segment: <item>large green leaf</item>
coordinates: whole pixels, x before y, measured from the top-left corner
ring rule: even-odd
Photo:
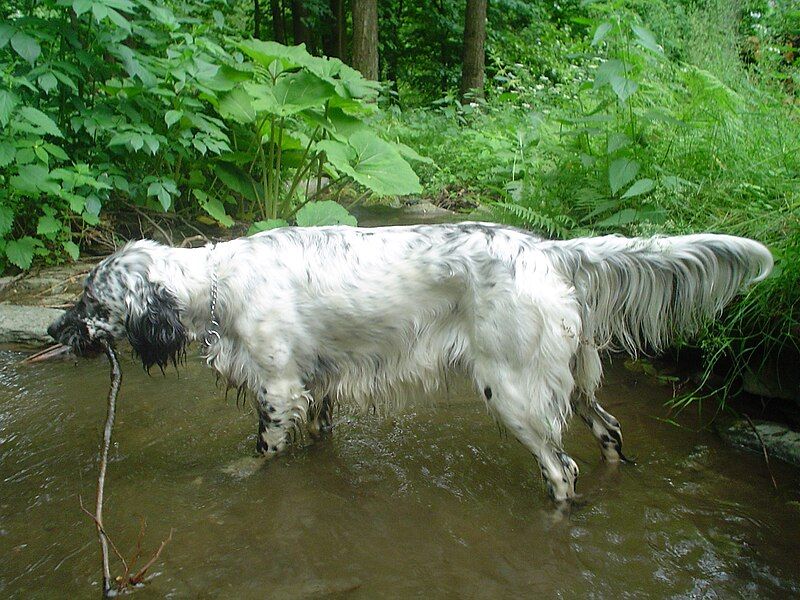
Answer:
[[[169,210],[172,205],[172,197],[179,193],[175,183],[172,179],[166,178],[152,182],[148,185],[147,192],[147,196],[154,196],[157,198],[165,212]]]
[[[0,168],[4,167],[12,162],[16,153],[15,147],[12,143],[8,142],[0,142]]]
[[[43,235],[49,237],[59,232],[63,227],[62,223],[51,214],[46,214],[39,218],[36,235]]]
[[[251,71],[232,67],[222,64],[212,72],[209,68],[206,72],[197,74],[197,78],[200,88],[214,95],[219,92],[224,92],[229,91],[235,88],[242,82],[252,79],[253,75]],[[250,67],[250,65],[240,65],[241,68]]]
[[[35,248],[42,243],[35,239],[27,236],[17,240],[11,240],[7,242],[5,249],[6,255],[9,261],[16,266],[24,270],[31,266]]]
[[[223,97],[219,104],[218,111],[222,117],[244,124],[255,121],[256,113],[250,96],[242,87],[237,87]]]
[[[80,249],[78,245],[71,241],[66,241],[62,243],[64,249],[73,260],[78,260],[80,253]]]
[[[611,188],[612,194],[616,194],[621,188],[634,179],[640,168],[639,163],[634,160],[627,158],[619,158],[611,163],[608,171],[609,183]]]
[[[183,111],[177,110],[170,110],[165,113],[164,117],[167,128],[171,127],[183,117]]]
[[[264,221],[255,221],[250,227],[247,232],[248,236],[273,229],[287,226],[288,222],[283,219],[269,219]]]
[[[313,124],[320,126],[331,134],[335,138],[341,141],[345,141],[352,135],[360,131],[367,131],[371,129],[368,124],[358,117],[345,113],[341,108],[335,107],[329,107],[326,112],[321,109],[315,110],[311,109],[303,112],[303,116]]]
[[[320,105],[335,94],[334,87],[313,74],[303,71],[281,76],[273,89],[273,94],[278,104],[284,111],[279,114],[292,114],[311,107]]]
[[[322,226],[337,225],[341,224],[345,225],[356,226],[357,222],[356,218],[352,215],[342,206],[336,202],[328,200],[327,201],[311,202],[302,207],[296,214],[296,221],[298,226]]]
[[[4,48],[11,38],[16,30],[7,23],[0,23],[0,49]]]
[[[12,92],[4,90],[0,90],[0,124],[5,127],[8,123],[11,115],[14,109],[17,105],[19,101],[18,97]]]
[[[624,72],[624,66],[622,62],[616,59],[612,59],[604,62],[598,67],[595,73],[595,78],[593,82],[593,87],[597,89],[604,85],[608,84],[613,76],[622,76]]]
[[[651,191],[654,187],[654,182],[652,179],[644,178],[635,182],[620,198],[629,198],[645,194]]]
[[[603,40],[612,28],[612,24],[608,22],[604,22],[599,25],[595,31],[591,44],[593,46],[598,44],[603,41]]]
[[[4,237],[5,235],[11,231],[13,223],[14,217],[14,212],[10,207],[6,206],[0,205],[0,238]]]
[[[197,199],[200,206],[204,210],[219,223],[225,227],[229,227],[234,224],[233,220],[226,212],[222,202],[214,198],[209,198],[205,192],[199,189],[193,189],[192,194]]]
[[[239,47],[242,51],[264,67],[268,67],[276,60],[280,60],[285,69],[305,65],[310,57],[310,54],[306,51],[304,43],[298,46],[287,46],[271,41],[264,41],[252,39],[240,43]]]
[[[289,116],[310,108],[323,106],[326,100],[335,95],[334,87],[311,73],[304,71],[283,75],[274,86],[263,83],[252,82],[243,86],[252,100],[252,105],[257,112],[264,112],[281,116]]]
[[[60,193],[60,186],[54,181],[46,167],[38,164],[28,164],[19,167],[18,175],[10,177],[11,186],[24,195],[35,197],[41,193],[56,194]]]
[[[610,155],[622,148],[630,147],[631,140],[625,133],[611,133],[608,138],[607,154]]]
[[[623,76],[617,75],[612,75],[609,82],[614,92],[617,96],[620,102],[625,102],[638,88],[638,83]]]
[[[41,111],[33,107],[27,106],[23,106],[19,111],[20,116],[38,129],[43,133],[52,135],[56,137],[63,137],[63,135],[55,122],[47,115]]]
[[[600,228],[617,227],[639,221],[638,214],[636,209],[626,208],[599,222],[595,223],[595,226]]]
[[[224,227],[231,227],[234,223],[233,219],[226,213],[224,206],[219,200],[212,198],[203,203],[200,203],[201,208]]]
[[[95,0],[73,0],[72,7],[78,17],[92,9],[91,8]]]
[[[17,54],[32,65],[34,65],[41,52],[41,48],[36,39],[21,31],[17,31],[10,40],[12,48],[17,52]]]
[[[657,42],[653,34],[647,29],[638,25],[632,25],[632,29],[636,37],[636,41],[645,48],[659,54],[663,54],[663,49]]]
[[[257,188],[257,184],[247,172],[231,164],[223,162],[217,162],[213,168],[215,173],[218,177],[228,188],[252,202],[258,201]]]
[[[318,148],[326,152],[329,161],[337,170],[352,177],[352,178],[380,196],[420,193],[422,189],[417,176],[395,147],[371,132],[358,132],[351,136],[347,144],[333,140],[324,140],[318,144]]]
[[[319,57],[312,56],[304,65],[308,70],[334,86],[338,95],[343,99],[366,99],[376,96],[380,86],[378,82],[368,80],[357,70],[347,65],[337,58]]]

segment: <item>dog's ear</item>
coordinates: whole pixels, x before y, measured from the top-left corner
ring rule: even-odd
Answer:
[[[127,336],[135,352],[142,361],[144,367],[148,372],[152,366],[156,365],[163,370],[170,362],[177,367],[177,362],[184,357],[187,338],[185,329],[181,321],[175,297],[162,286],[146,283],[143,292],[135,302],[129,304],[130,309],[126,321]]]

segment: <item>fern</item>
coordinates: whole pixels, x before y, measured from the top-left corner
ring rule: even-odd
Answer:
[[[692,110],[699,107],[706,109],[707,115],[715,115],[717,120],[721,120],[722,116],[717,112],[721,110],[729,116],[737,115],[743,110],[743,101],[740,95],[730,88],[711,72],[694,65],[685,65],[681,72],[684,84],[688,87]]]
[[[573,228],[577,225],[573,220],[565,215],[559,215],[551,216],[542,214],[529,207],[524,206],[508,202],[495,202],[491,205],[507,214],[512,215],[531,229],[546,233],[548,237],[564,238],[569,230]]]

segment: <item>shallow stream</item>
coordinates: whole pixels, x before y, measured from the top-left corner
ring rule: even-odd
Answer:
[[[467,386],[456,382],[432,401],[412,398],[404,412],[390,419],[338,412],[331,438],[314,443],[300,441],[290,453],[267,464],[254,459],[256,415],[215,388],[213,375],[196,359],[180,370],[148,377],[128,356],[122,356],[123,380],[107,484],[106,526],[124,554],[134,547],[142,516],[146,517],[145,554],[175,529],[150,584],[135,595],[142,598],[368,598],[385,597],[470,598],[533,597],[786,598],[800,593],[800,511],[797,506],[800,472],[787,466],[773,465],[781,490],[774,492],[760,456],[730,448],[702,426],[707,415],[681,414],[677,426],[663,420],[671,390],[617,364],[608,368],[600,402],[622,421],[626,451],[638,464],[617,469],[602,463],[594,441],[577,418],[568,434],[567,449],[581,467],[581,504],[565,515],[555,509],[544,493],[534,461],[518,443],[503,436]],[[92,506],[109,368],[104,358],[18,366],[21,353],[5,349],[0,354],[0,590],[2,598],[98,598],[99,556],[93,524],[79,509],[79,494]]]

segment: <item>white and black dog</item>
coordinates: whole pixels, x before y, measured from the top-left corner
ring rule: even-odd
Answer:
[[[599,350],[658,351],[678,333],[688,333],[720,311],[745,285],[765,278],[774,264],[770,252],[758,242],[730,236],[705,234],[637,239],[613,236],[562,241],[545,241],[527,232],[491,224],[467,223],[366,229],[345,227],[285,228],[196,249],[175,249],[147,241],[132,242],[100,263],[88,277],[81,300],[48,329],[51,336],[85,355],[126,336],[147,369],[180,360],[190,340],[200,340],[209,365],[230,385],[253,393],[259,414],[258,451],[270,456],[284,450],[291,429],[307,419],[312,432],[327,424],[333,401],[383,407],[396,403],[408,386],[433,390],[453,367],[468,373],[492,414],[537,457],[549,494],[558,501],[574,498],[578,467],[561,448],[562,432],[574,410],[591,428],[607,461],[623,461],[620,423],[594,400],[602,376]]]

